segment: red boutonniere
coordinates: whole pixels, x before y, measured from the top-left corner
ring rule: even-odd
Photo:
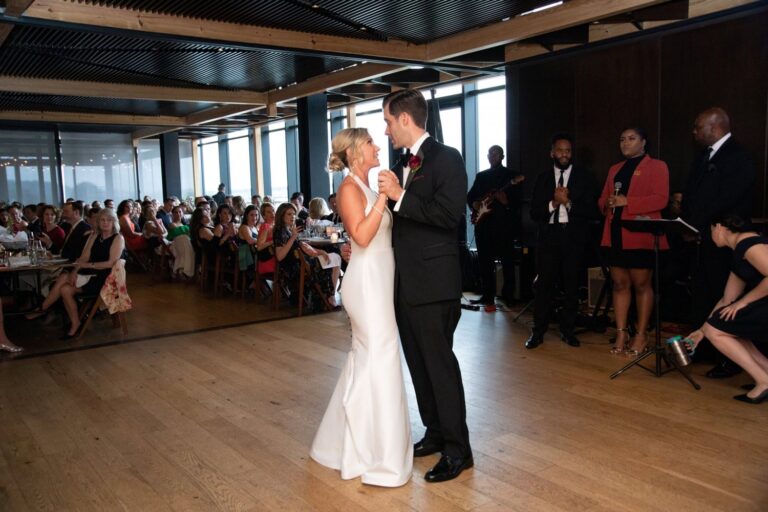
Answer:
[[[422,162],[421,158],[417,155],[411,155],[408,161],[408,166],[410,170],[410,175],[416,172],[422,167]]]

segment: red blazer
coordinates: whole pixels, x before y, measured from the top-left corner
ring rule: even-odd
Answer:
[[[627,220],[631,220],[638,216],[645,216],[655,220],[661,218],[661,211],[667,206],[669,195],[669,175],[666,163],[646,155],[639,163],[632,177],[627,195],[628,204],[624,206],[621,218]],[[601,246],[610,247],[611,243],[610,226],[613,218],[612,208],[607,207],[607,200],[614,192],[613,182],[615,176],[624,164],[623,161],[612,166],[609,170],[605,184],[598,202],[598,206],[606,218],[604,224]],[[622,227],[622,240],[624,249],[653,249],[654,242],[651,233],[632,232]],[[661,237],[660,242],[660,249],[669,249],[666,237]]]

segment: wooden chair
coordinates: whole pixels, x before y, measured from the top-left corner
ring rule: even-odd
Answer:
[[[306,296],[304,292],[305,288],[305,283],[310,275],[311,269],[309,265],[304,257],[299,257],[300,269],[298,288],[298,316],[302,316],[305,305],[309,306]],[[276,261],[275,273],[273,283],[272,295],[273,297],[273,307],[276,311],[279,307],[281,293],[284,289],[284,283],[281,282],[280,267],[280,262]],[[327,312],[332,309],[326,300],[319,284],[314,283],[314,290],[323,302],[324,308]]]
[[[77,339],[81,338],[87,330],[92,320],[99,310],[104,304],[100,291],[93,295],[78,295],[77,298],[80,304],[79,311],[79,316],[81,324]],[[127,320],[124,312],[118,312],[111,315],[114,328],[120,327],[123,335],[127,335]],[[125,261],[121,259],[121,264],[124,265]]]
[[[218,297],[220,290],[224,288],[225,278],[231,275],[231,286],[233,294],[237,295],[239,287],[240,268],[238,255],[234,253],[234,268],[227,268],[225,265],[227,258],[221,252],[217,253],[214,269],[214,298]]]

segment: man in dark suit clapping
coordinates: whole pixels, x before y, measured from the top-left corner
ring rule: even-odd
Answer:
[[[682,218],[700,231],[701,238],[698,261],[693,263],[692,282],[692,325],[702,325],[722,295],[729,275],[732,252],[727,248],[717,248],[711,239],[710,222],[720,214],[733,213],[744,219],[751,219],[752,189],[755,183],[755,171],[753,161],[748,151],[731,136],[729,116],[724,109],[715,107],[701,112],[695,120],[693,131],[694,139],[705,148],[698,156],[693,163],[683,195]],[[718,365],[706,374],[711,378],[727,377],[742,371],[739,367],[723,356]],[[699,348],[707,347],[700,344]]]
[[[442,452],[441,460],[424,476],[428,482],[440,482],[455,478],[464,470],[474,466],[466,421],[465,400],[460,368],[452,349],[454,332],[460,317],[461,277],[457,233],[465,211],[464,201],[467,193],[467,177],[462,158],[458,151],[438,142],[426,132],[427,104],[422,94],[414,90],[400,90],[384,98],[383,107],[387,133],[395,149],[408,149],[400,178],[392,170],[379,173],[379,191],[389,197],[394,216],[392,238],[395,260],[395,312],[404,353],[412,378],[422,421],[426,427],[425,437],[414,446],[414,456],[419,457]]]
[[[558,282],[564,295],[564,299],[559,326],[562,338],[568,345],[577,347],[581,344],[574,334],[575,322],[578,310],[578,295],[579,277],[583,271],[582,262],[589,229],[589,221],[596,217],[596,185],[591,175],[584,170],[572,165],[572,138],[561,132],[552,138],[551,155],[554,165],[536,177],[530,211],[531,218],[538,223],[537,265],[537,279],[535,288],[534,323],[532,333],[525,343],[526,348],[533,349],[541,344],[549,323],[551,307]]]

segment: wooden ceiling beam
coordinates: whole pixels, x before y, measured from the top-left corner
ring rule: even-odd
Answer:
[[[6,0],[5,3],[6,7],[4,13],[7,16],[14,17],[18,17],[24,14],[24,13],[30,6],[34,0]],[[10,34],[14,26],[12,23],[4,23],[0,25],[0,47],[2,45]]]
[[[267,95],[259,92],[238,90],[233,91],[227,90],[188,88],[138,85],[132,84],[95,82],[71,80],[41,79],[0,75],[0,91],[53,95],[145,100],[193,102],[203,102],[233,104],[262,105],[266,104]]]
[[[352,54],[382,59],[423,61],[426,47],[395,39],[384,41],[310,33],[201,19],[82,3],[78,1],[58,0],[37,0],[25,13],[26,17],[86,25],[185,37],[225,44],[244,44],[281,49],[293,49],[344,55]]]
[[[525,16],[521,16],[473,30],[466,31],[428,43],[426,61],[439,61],[500,45],[507,45],[544,34],[591,22],[606,17],[662,3],[666,0],[571,0],[559,6]]]
[[[186,118],[174,116],[155,116],[120,114],[86,113],[76,112],[35,111],[0,111],[0,120],[15,121],[25,121],[59,123],[88,124],[100,124],[148,126],[148,125],[174,127],[174,128],[184,124]]]

